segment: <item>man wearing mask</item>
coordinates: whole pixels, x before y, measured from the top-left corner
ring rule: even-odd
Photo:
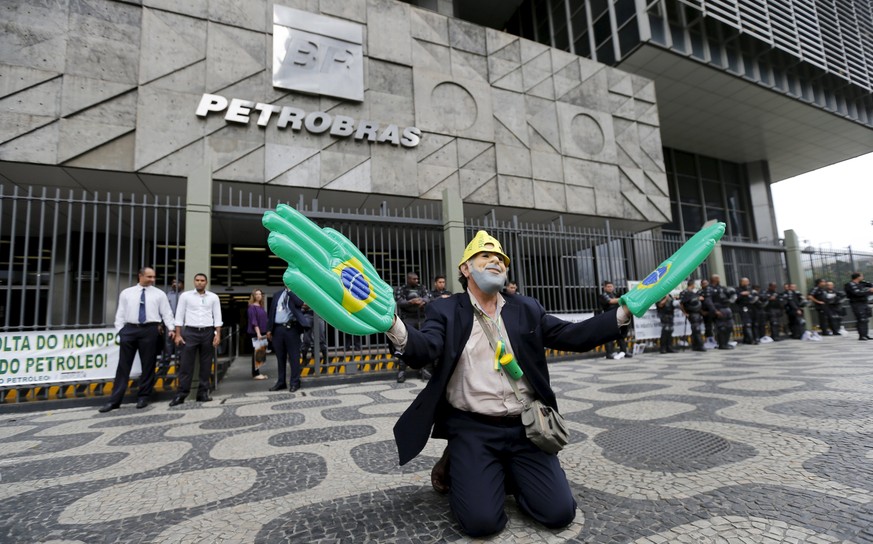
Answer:
[[[437,360],[434,376],[393,428],[401,466],[421,453],[433,428],[433,437],[448,439],[447,453],[450,506],[463,532],[474,538],[498,533],[508,523],[504,507],[506,491],[513,492],[520,510],[551,530],[568,525],[574,518],[577,504],[557,455],[540,449],[527,436],[520,416],[525,403],[536,397],[556,411],[557,402],[550,384],[544,348],[582,352],[625,335],[630,313],[624,305],[580,323],[569,323],[547,313],[539,302],[530,297],[501,295],[510,261],[497,240],[480,230],[465,250],[458,265],[463,292],[427,305],[427,317],[420,330],[406,326],[397,318],[387,333],[401,356],[410,366],[418,368]],[[511,386],[509,372],[493,365],[497,340],[505,342],[506,352],[512,354],[523,374]]]

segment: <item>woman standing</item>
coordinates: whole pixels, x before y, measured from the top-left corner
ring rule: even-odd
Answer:
[[[266,339],[267,314],[265,307],[264,293],[259,289],[254,289],[251,294],[248,303],[247,316],[248,320],[247,333],[252,341],[257,340],[261,341]],[[251,366],[253,379],[260,380],[266,380],[268,376],[260,372],[256,360],[256,349],[253,349]]]

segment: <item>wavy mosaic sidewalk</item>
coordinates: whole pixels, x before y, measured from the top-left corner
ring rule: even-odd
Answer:
[[[109,414],[99,414],[93,406],[31,413],[0,413],[0,542],[254,542],[466,542],[449,512],[447,500],[430,489],[429,471],[445,443],[433,440],[419,458],[399,468],[390,428],[423,385],[412,379],[405,383],[377,382],[305,388],[297,393],[215,394],[215,402],[168,407],[164,401],[136,411],[131,403]],[[791,341],[702,354],[646,355],[629,360],[588,359],[552,365],[552,378],[562,410],[574,430],[573,442],[560,456],[580,505],[575,522],[563,531],[550,531],[527,519],[508,497],[509,525],[493,542],[699,543],[704,542],[873,542],[873,343],[828,337],[821,343]]]

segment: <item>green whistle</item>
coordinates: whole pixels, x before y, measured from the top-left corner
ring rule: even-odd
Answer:
[[[621,303],[626,305],[632,314],[641,318],[653,304],[661,299],[683,281],[693,270],[697,268],[710,253],[725,232],[725,222],[716,222],[698,232],[684,244],[671,256],[663,262],[631,291],[620,297]]]
[[[498,362],[509,376],[515,380],[519,380],[523,376],[523,372],[513,355],[505,351],[505,343],[502,341],[498,341],[495,356],[495,362]]]

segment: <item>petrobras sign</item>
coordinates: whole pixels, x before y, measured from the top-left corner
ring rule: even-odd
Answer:
[[[249,125],[253,118],[259,127],[266,127],[272,124],[277,128],[284,130],[289,128],[294,131],[304,130],[313,134],[328,133],[333,136],[341,138],[350,137],[356,140],[365,140],[376,143],[387,143],[408,148],[416,147],[420,143],[421,131],[416,127],[402,127],[392,124],[384,125],[366,120],[359,120],[343,115],[334,115],[319,111],[308,112],[296,107],[274,105],[234,98],[229,99],[221,95],[203,93],[195,115],[205,118],[212,114],[223,114],[226,122]]]
[[[319,15],[274,4],[273,15],[273,59],[272,82],[274,87],[361,102],[364,98],[363,57],[363,30],[361,25],[327,16]]]

